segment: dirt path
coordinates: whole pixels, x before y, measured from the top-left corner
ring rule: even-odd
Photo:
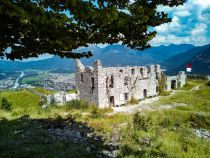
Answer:
[[[170,104],[158,106],[154,106],[153,102],[154,103],[158,101],[162,98],[164,98],[171,97],[171,96],[176,94],[182,91],[180,90],[174,90],[174,92],[173,90],[169,96],[159,96],[152,98],[146,99],[144,100],[139,102],[139,104],[135,105],[129,105],[118,107],[113,107],[113,113],[110,114],[122,113],[131,114],[132,114],[139,111],[145,111],[143,110],[150,111],[154,111],[164,109],[168,109],[173,108],[179,106],[187,106],[186,104],[182,103],[175,103],[175,102]]]

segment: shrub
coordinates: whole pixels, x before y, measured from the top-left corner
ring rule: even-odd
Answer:
[[[163,91],[158,94],[161,96],[166,96],[170,95],[170,92],[168,91]]]
[[[56,106],[55,105],[57,104],[54,96],[52,95],[50,99],[50,105]]]
[[[12,107],[11,103],[6,99],[8,98],[3,97],[1,100],[1,104],[0,108],[4,110],[10,111],[11,109],[11,105]]]
[[[67,110],[74,109],[82,109],[82,110],[90,108],[90,106],[93,106],[91,105],[86,101],[84,100],[80,100],[76,99],[77,100],[72,100],[66,103],[66,106]]]
[[[129,102],[130,104],[135,105],[133,104],[138,104],[139,102],[136,98],[132,96]]]
[[[99,109],[95,106],[94,106],[91,111],[91,118],[99,118],[104,117],[105,114],[104,111]]]
[[[47,103],[47,99],[44,97],[42,97],[39,101],[39,105],[42,106]]]
[[[207,81],[206,84],[206,86],[210,86],[210,81]]]
[[[135,114],[133,118],[133,121],[134,129],[139,130],[148,131],[149,128],[151,124],[151,119],[149,118],[147,118],[144,116],[139,112],[135,113]]]

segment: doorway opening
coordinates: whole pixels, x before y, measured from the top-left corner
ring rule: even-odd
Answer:
[[[113,107],[115,106],[114,96],[110,96],[110,106]]]
[[[177,81],[176,80],[172,80],[171,83],[171,89],[177,89]]]

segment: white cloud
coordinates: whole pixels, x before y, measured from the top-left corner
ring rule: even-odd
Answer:
[[[188,3],[191,3],[195,5],[199,5],[204,8],[206,8],[210,7],[210,0],[189,0]]]
[[[151,42],[152,45],[168,45],[173,43],[174,44],[187,43],[197,45],[204,45],[209,43],[210,41],[210,16],[209,18],[210,12],[210,0],[189,0],[183,5],[177,7],[159,6],[158,9],[160,11],[164,11],[170,14],[168,15],[172,17],[173,17],[171,23],[164,24],[154,28],[154,30],[158,32],[158,35]]]
[[[202,35],[206,33],[207,32],[207,28],[208,28],[206,24],[202,23],[201,24],[197,24],[195,28],[193,30],[192,28],[191,34],[194,35]]]
[[[190,16],[192,14],[187,10],[180,10],[182,11],[178,11],[174,12],[175,17],[176,16],[183,17]]]
[[[163,24],[159,26],[155,27],[155,30],[160,33],[168,32],[173,31],[175,31],[181,29],[181,27],[183,27],[180,23],[180,21],[178,17],[176,16],[175,15],[172,19],[172,22],[170,23]]]

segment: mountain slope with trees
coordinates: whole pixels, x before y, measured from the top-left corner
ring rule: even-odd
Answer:
[[[166,68],[168,73],[176,73],[177,71],[184,70],[186,69],[186,65],[190,63],[193,65],[193,73],[199,73],[203,74],[208,73],[210,72],[209,65],[210,67],[210,59],[209,61],[210,53],[210,44],[207,45],[198,47],[195,47],[183,53],[178,54],[163,62],[162,65],[163,66]]]

